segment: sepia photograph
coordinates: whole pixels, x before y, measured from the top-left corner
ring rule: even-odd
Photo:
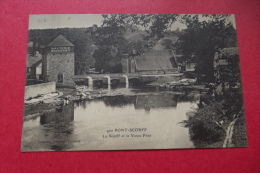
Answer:
[[[201,148],[235,148],[248,146],[247,137],[245,112],[241,79],[238,43],[235,16],[231,14],[43,14],[29,16],[27,53],[26,66],[26,83],[24,97],[24,108],[21,152],[66,151],[112,150],[186,149]]]

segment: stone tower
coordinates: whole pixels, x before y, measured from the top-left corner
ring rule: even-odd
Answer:
[[[54,81],[59,85],[73,85],[73,82],[72,77],[74,74],[74,45],[67,40],[66,38],[61,35],[59,35],[56,39],[46,46],[45,53],[43,57],[43,61],[42,68],[43,72],[42,72],[44,80],[47,81]]]

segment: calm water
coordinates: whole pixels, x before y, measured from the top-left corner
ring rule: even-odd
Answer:
[[[23,122],[23,128],[22,151],[57,151],[80,150],[109,150],[132,149],[155,149],[178,148],[194,148],[193,144],[189,138],[189,130],[177,123],[187,119],[187,112],[198,106],[193,99],[188,99],[181,95],[177,95],[171,92],[161,91],[157,91],[154,89],[146,89],[120,88],[114,89],[108,88],[110,93],[122,93],[125,95],[113,96],[106,96],[94,100],[82,102],[73,102],[59,110],[54,111],[45,115]]]

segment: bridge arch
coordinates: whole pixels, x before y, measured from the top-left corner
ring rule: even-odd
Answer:
[[[134,85],[140,85],[141,83],[141,79],[138,77],[132,77],[128,79],[129,83],[130,83]]]
[[[111,80],[110,76],[107,75],[103,77],[107,78],[108,82],[108,86],[109,85],[111,84]]]
[[[93,78],[89,76],[85,77],[88,79],[88,84],[89,86],[93,86]]]

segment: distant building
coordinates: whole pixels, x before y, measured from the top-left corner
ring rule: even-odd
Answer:
[[[46,46],[42,61],[42,73],[44,81],[54,81],[58,84],[65,85],[69,85],[73,84],[72,76],[74,75],[74,45],[61,35],[59,35],[59,36]]]
[[[27,63],[26,68],[27,66],[26,74],[26,78],[29,79],[41,79],[42,73],[42,55],[37,52],[36,52],[34,56],[29,54],[27,56]]]
[[[176,73],[178,70],[177,64],[172,50],[150,50],[150,51],[143,54],[135,53],[128,56],[123,57],[121,60],[122,68],[122,72],[125,73],[133,73],[154,74],[161,74],[172,73]]]

